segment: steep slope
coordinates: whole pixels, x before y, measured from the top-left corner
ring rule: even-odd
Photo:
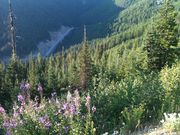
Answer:
[[[58,33],[62,26],[66,26],[73,27],[73,29],[58,46],[54,49],[57,52],[62,49],[62,45],[63,47],[68,48],[73,45],[81,43],[83,34],[83,28],[85,23],[87,25],[88,35],[88,40],[92,41],[92,44],[102,44],[106,43],[111,48],[117,45],[120,45],[125,43],[129,44],[135,40],[141,45],[143,40],[142,38],[148,25],[151,25],[152,17],[155,16],[160,6],[160,1],[154,0],[90,0],[92,1],[86,0],[60,0],[62,1],[56,0],[52,2],[49,0],[41,0],[35,1],[29,0],[25,1],[15,0],[13,2],[14,10],[16,17],[18,49],[18,55],[22,57],[27,55],[33,52],[44,52],[43,47],[38,48],[38,43],[44,43],[47,41],[52,41],[52,37],[50,33]],[[7,6],[6,0],[0,0],[3,3],[0,5],[0,9],[5,12],[0,12],[0,25],[4,26],[0,30],[1,35],[0,53],[0,57],[10,55],[11,49],[5,37],[7,37],[7,33],[1,33],[6,30],[7,21],[4,21],[7,15],[7,10],[3,4]],[[180,1],[174,0],[174,4],[177,8],[177,11],[180,11],[179,4],[180,6]],[[180,14],[177,19],[177,21],[180,22]]]
[[[120,8],[115,5],[113,0],[90,0],[92,1],[86,0],[54,0],[53,2],[50,0],[37,0],[39,1],[32,0],[28,0],[24,1],[20,0],[13,0],[13,7],[16,18],[16,22],[18,41],[17,47],[18,49],[18,54],[21,56],[29,54],[33,51],[37,51],[37,44],[42,41],[50,40],[50,36],[49,32],[56,32],[62,27],[60,26],[64,26],[75,27],[74,32],[77,35],[81,35],[81,30],[85,24],[91,27],[91,34],[93,38],[102,37],[107,34],[101,33],[93,27],[103,22],[105,24],[112,21],[116,16],[119,12]],[[5,20],[4,24],[0,24],[1,27],[7,27],[7,13],[8,13],[7,9],[8,5],[6,0],[0,0],[0,7],[1,13],[0,17],[1,23]],[[6,54],[10,54],[11,49],[8,44],[3,43],[1,38],[0,50],[1,56],[5,56]],[[81,38],[80,36],[74,37],[70,37],[74,40],[68,40],[69,44],[79,43]],[[7,34],[5,30],[0,30],[1,35],[5,32],[7,36]],[[103,28],[107,26],[108,25],[103,25]],[[66,46],[66,43],[63,45]],[[93,34],[98,33],[100,34]]]

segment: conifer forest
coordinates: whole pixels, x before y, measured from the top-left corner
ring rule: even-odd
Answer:
[[[28,0],[24,1],[16,0],[0,0],[0,135],[180,135],[180,0],[36,0]]]

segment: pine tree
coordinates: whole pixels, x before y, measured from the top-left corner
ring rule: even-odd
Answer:
[[[92,62],[90,53],[88,44],[86,34],[86,27],[84,27],[84,39],[82,47],[80,51],[80,74],[79,72],[80,80],[80,87],[85,90],[87,89],[90,83],[91,78],[92,74],[91,71],[92,73]]]
[[[29,61],[28,69],[27,74],[28,78],[27,76],[28,79],[27,79],[29,82],[31,86],[31,94],[34,96],[36,94],[37,90],[37,86],[40,81],[38,78],[39,78],[38,74],[37,65],[34,59],[31,57]]]
[[[171,66],[175,59],[175,55],[174,50],[177,46],[178,44],[178,36],[177,25],[176,20],[177,14],[175,10],[175,8],[172,4],[172,0],[166,0],[162,7],[162,9],[160,11],[160,19],[157,24],[157,29],[159,32],[160,43],[166,50],[163,59],[164,57],[164,60],[162,64],[166,64],[170,66]]]
[[[161,70],[161,69],[164,65],[161,60],[161,58],[164,54],[165,49],[164,47],[160,45],[158,36],[159,36],[157,32],[155,31],[151,31],[153,32],[149,32],[147,36],[146,43],[147,54],[148,60],[148,68],[155,71],[156,70]]]
[[[57,80],[57,76],[55,74],[55,70],[54,66],[55,68],[54,63],[55,65],[54,60],[52,56],[49,58],[48,64],[47,68],[48,66],[47,73],[47,85],[48,91],[47,92],[48,94],[52,93],[53,90],[56,89],[57,82],[56,84]]]
[[[160,70],[166,65],[171,66],[175,59],[176,55],[176,49],[178,42],[178,34],[176,26],[177,26],[176,22],[176,18],[177,14],[176,13],[173,5],[172,5],[170,0],[168,0],[164,2],[160,11],[159,10],[159,15],[157,20],[154,24],[153,29],[153,31],[148,32],[148,36],[146,40],[147,55],[148,59],[148,63],[149,69],[154,70]]]

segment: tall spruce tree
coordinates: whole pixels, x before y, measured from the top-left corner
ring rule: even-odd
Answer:
[[[36,62],[33,58],[32,56],[31,56],[28,63],[27,78],[28,82],[31,84],[31,94],[33,97],[36,93],[37,89],[37,84],[39,83],[38,74],[37,66]]]
[[[148,32],[146,42],[147,55],[148,59],[148,68],[152,70],[159,70],[164,66],[161,63],[161,56],[163,56],[164,51],[161,50],[165,49],[160,45],[159,41],[158,34],[155,30],[150,31],[152,32]]]
[[[48,64],[47,62],[48,65],[47,66],[48,70],[47,68],[47,85],[48,91],[47,92],[48,94],[52,93],[53,90],[57,88],[57,82],[56,84],[57,80],[57,75],[55,75],[55,68],[54,64],[55,66],[54,59],[52,56],[49,58]]]
[[[84,26],[84,39],[82,47],[80,51],[80,70],[79,74],[80,82],[80,87],[85,90],[87,90],[88,86],[89,86],[92,74],[92,62],[90,53],[88,44],[87,39],[86,30],[86,26]]]
[[[154,22],[152,31],[148,32],[148,36],[146,40],[146,42],[148,62],[149,69],[154,70],[160,70],[166,65],[171,66],[175,59],[176,55],[176,49],[178,42],[178,34],[176,20],[177,12],[176,14],[175,9],[173,5],[172,4],[171,0],[165,0],[159,12],[159,14],[157,18],[157,21]]]

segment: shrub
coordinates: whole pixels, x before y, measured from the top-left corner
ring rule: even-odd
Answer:
[[[180,64],[176,64],[171,67],[173,68],[169,68],[167,67],[165,68],[161,71],[160,76],[161,83],[164,89],[165,93],[164,108],[164,112],[175,112],[180,111],[179,105],[180,103],[180,99],[179,101],[180,95]]]
[[[124,118],[124,124],[123,129],[124,127],[125,131],[133,131],[140,127],[142,117],[144,112],[144,107],[145,106],[141,105],[138,107],[133,107],[133,106],[129,108],[125,108],[122,112],[123,120]]]

